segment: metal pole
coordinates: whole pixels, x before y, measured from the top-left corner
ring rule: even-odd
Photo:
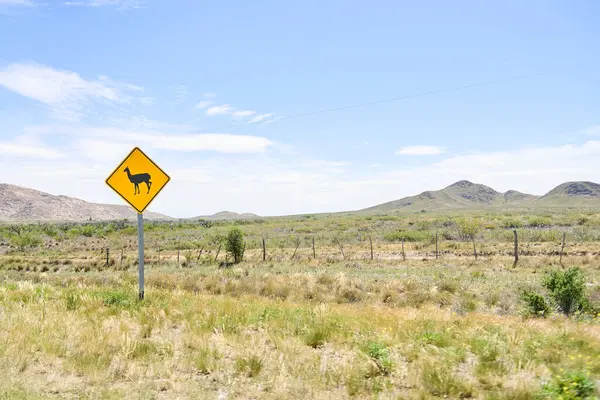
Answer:
[[[143,213],[138,213],[138,250],[139,282],[139,299],[142,300],[144,299],[144,243],[143,220]]]

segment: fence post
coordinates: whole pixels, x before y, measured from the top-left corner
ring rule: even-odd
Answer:
[[[438,258],[438,232],[436,232],[435,239],[436,250],[435,251],[436,261]]]
[[[337,238],[335,239],[338,244],[338,245],[340,248],[341,253],[344,260],[345,260],[345,255],[343,249],[343,247],[340,241]]]
[[[513,267],[515,267],[517,265],[519,257],[518,246],[518,235],[516,230],[513,230],[514,236],[514,262]]]
[[[373,248],[371,235],[369,235],[370,247],[371,260],[375,259],[374,258],[373,255]]]
[[[566,239],[566,232],[563,232],[562,244],[561,249],[560,255],[560,259],[559,261],[562,267],[564,268],[564,266],[562,262],[563,254],[564,254],[564,250]]]
[[[266,261],[266,243],[264,238],[262,238],[263,255],[263,262]]]
[[[313,257],[315,260],[316,258],[315,242],[315,241],[314,237],[313,235],[312,241]]]
[[[109,264],[109,247],[107,247],[106,250],[106,265],[108,268]]]
[[[300,244],[300,240],[297,240],[295,249],[293,254],[290,259],[291,260],[293,260],[296,254],[298,248]]]
[[[124,250],[122,247],[121,251],[120,264],[120,268],[122,268],[123,261],[124,255]]]
[[[404,239],[402,239],[402,253],[403,259],[405,262],[406,258],[404,243]]]
[[[221,245],[220,244],[218,250],[214,259],[214,262],[216,262],[221,249]]]

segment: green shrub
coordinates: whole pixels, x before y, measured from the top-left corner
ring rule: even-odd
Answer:
[[[238,263],[242,261],[244,249],[244,244],[243,233],[239,227],[234,227],[229,230],[225,242],[225,249],[228,255],[234,259],[234,263]]]
[[[389,351],[385,345],[381,343],[373,342],[367,346],[367,353],[369,356],[375,363],[383,375],[389,375],[393,368],[393,364],[389,356]]]
[[[532,291],[526,290],[521,295],[521,300],[525,303],[527,307],[526,311],[528,315],[545,317],[546,315],[550,313],[550,308],[543,296],[539,294]]]
[[[406,242],[423,242],[432,243],[434,240],[434,236],[431,232],[425,231],[407,231],[401,230],[399,231],[395,231],[384,235],[384,240],[391,242],[399,242],[403,240]]]
[[[479,221],[472,218],[460,218],[456,220],[456,224],[460,237],[464,240],[469,240],[474,238],[481,229],[481,225],[480,225]]]
[[[549,218],[541,216],[530,216],[528,219],[528,226],[533,227],[539,228],[551,226],[551,221]]]
[[[585,278],[581,270],[576,266],[565,271],[557,270],[549,271],[544,278],[543,285],[549,292],[552,299],[556,304],[561,313],[569,315],[577,311],[583,311],[584,307],[589,303],[585,297]]]
[[[597,399],[594,395],[596,389],[593,381],[584,373],[580,371],[571,372],[573,371],[553,377],[551,382],[542,385],[542,389],[540,394],[542,398],[569,400],[584,399]]]
[[[18,247],[19,250],[22,251],[39,246],[42,242],[41,238],[37,235],[31,232],[25,232],[15,235],[11,235],[9,238],[11,245]]]

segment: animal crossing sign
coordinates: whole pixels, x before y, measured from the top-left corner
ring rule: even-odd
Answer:
[[[136,146],[111,174],[106,180],[106,184],[110,187],[141,215],[151,202],[169,181],[170,177]]]

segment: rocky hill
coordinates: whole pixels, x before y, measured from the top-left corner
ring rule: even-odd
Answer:
[[[461,180],[440,190],[434,191],[427,191],[415,196],[411,196],[374,206],[360,211],[365,212],[382,212],[396,210],[416,211],[423,210],[444,210],[459,209],[480,208],[488,206],[509,206],[524,205],[533,203],[539,197],[512,190],[502,193],[495,190],[487,186],[470,182],[471,181]]]
[[[243,213],[241,214],[233,212],[227,211],[222,211],[215,214],[207,216],[200,216],[191,219],[217,220],[249,220],[260,219],[261,217],[255,214],[251,213]]]
[[[7,184],[0,184],[0,221],[79,221],[90,220],[94,221],[124,219],[136,219],[136,213],[129,205],[114,205],[91,203],[75,198],[64,196],[57,196],[31,189]],[[150,212],[144,212],[144,218],[151,219],[169,219],[166,215]]]
[[[574,182],[567,182],[560,185],[550,191],[539,199],[537,203],[541,205],[577,207],[589,207],[600,206],[600,184],[587,181],[578,181]]]

